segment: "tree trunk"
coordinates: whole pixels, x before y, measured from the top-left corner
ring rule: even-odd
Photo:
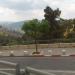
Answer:
[[[37,41],[35,37],[35,42],[36,54],[38,52],[37,45]]]

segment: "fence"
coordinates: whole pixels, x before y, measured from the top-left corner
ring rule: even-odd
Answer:
[[[4,64],[2,65],[6,67],[5,65],[13,67],[15,67],[16,71],[16,72],[17,73],[13,74],[5,71],[9,69],[5,68],[7,69],[4,68],[2,72],[1,68],[2,69],[0,66],[1,69],[0,70],[0,75],[35,75],[33,74],[38,75],[54,75],[56,74],[46,72],[44,71],[40,71],[40,70],[29,67],[27,67],[26,66],[25,71],[21,71],[21,67],[20,69],[19,64],[6,61],[4,61],[0,60],[0,65]],[[11,67],[10,70],[12,70]]]
[[[3,60],[0,60],[0,69],[1,71],[0,72],[1,75],[3,74],[3,75],[20,75],[20,67],[19,67],[19,64],[16,63],[8,62],[8,61],[3,61]],[[8,68],[11,70],[14,67],[15,68],[15,74],[13,74],[8,72]],[[10,69],[9,67],[11,67]],[[7,68],[8,67],[8,68]]]
[[[23,75],[56,75],[52,73],[50,73],[43,71],[36,69],[30,67],[26,67],[25,72],[25,74]]]
[[[4,71],[0,71],[0,75],[75,75],[75,71],[61,71],[61,70],[50,70],[48,71],[48,70],[38,70],[39,69],[31,68],[31,67],[26,67],[25,70],[24,69],[22,71],[21,68],[19,67],[19,64],[16,63],[8,62],[7,61],[0,61],[0,64],[4,64],[4,65],[11,66],[13,67],[14,66],[16,68],[16,74],[13,74],[8,72],[8,73]],[[0,67],[1,68],[1,67]],[[1,69],[0,70],[1,70]]]

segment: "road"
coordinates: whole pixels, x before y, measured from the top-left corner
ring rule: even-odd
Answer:
[[[28,66],[39,69],[44,69],[48,70],[46,69],[51,70],[68,70],[75,71],[75,57],[0,57],[0,60],[11,61],[9,62],[19,63],[21,68],[26,68],[24,67]]]

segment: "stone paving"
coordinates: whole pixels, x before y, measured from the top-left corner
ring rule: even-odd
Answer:
[[[40,51],[42,55],[46,55],[44,56],[51,55],[68,55],[66,56],[71,55],[75,55],[75,48],[45,48],[43,49],[38,49],[38,51]],[[32,55],[32,51],[33,52],[36,50],[34,49],[26,49],[24,50],[4,50],[0,51],[0,56],[9,56],[10,54],[14,54],[16,56],[21,56],[28,55]]]

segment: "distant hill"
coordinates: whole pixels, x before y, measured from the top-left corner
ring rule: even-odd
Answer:
[[[0,27],[0,36],[4,36],[9,37],[7,36],[18,38],[18,37],[22,37],[23,34],[17,31],[13,30],[8,30],[8,29],[1,26]]]
[[[0,22],[0,25],[3,27],[7,28],[9,30],[21,31],[22,26],[24,23],[24,21],[19,21],[21,22]]]
[[[8,28],[12,30],[17,30],[17,31],[21,30],[22,26],[24,23],[24,21],[20,21],[22,22],[13,22],[15,23],[8,24]]]

